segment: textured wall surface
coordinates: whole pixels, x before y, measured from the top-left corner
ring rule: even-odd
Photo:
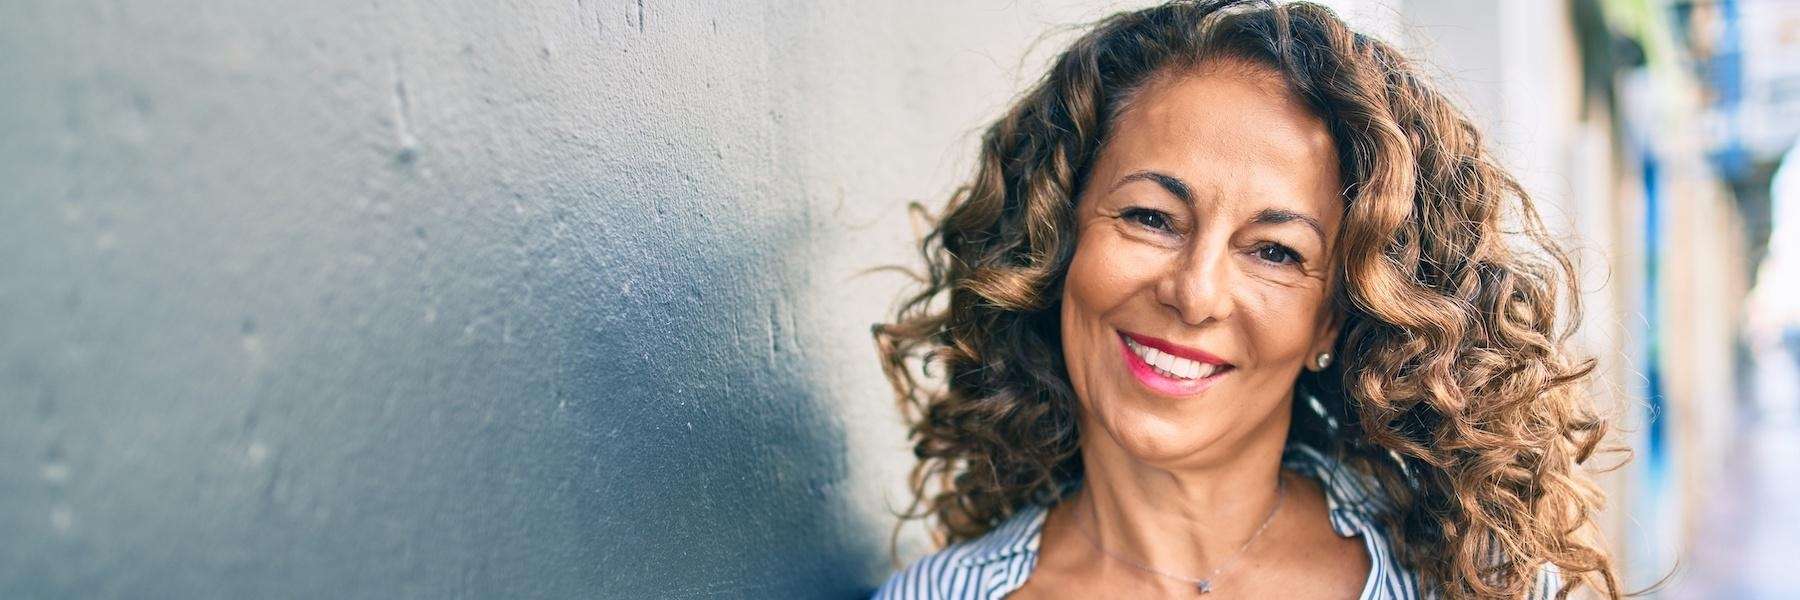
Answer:
[[[975,127],[999,108],[1048,49],[1027,50],[1045,29],[1104,14],[1091,7],[864,2],[859,6],[664,3],[654,0],[304,2],[0,1],[0,404],[0,597],[848,597],[867,592],[888,573],[885,539],[910,456],[866,333],[901,287],[896,276],[853,276],[859,269],[910,259],[905,201],[939,201],[965,166]]]

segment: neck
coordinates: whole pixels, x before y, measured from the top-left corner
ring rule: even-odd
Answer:
[[[1234,556],[1261,527],[1278,501],[1281,458],[1287,430],[1285,422],[1247,440],[1215,460],[1177,466],[1154,466],[1131,457],[1107,435],[1084,436],[1082,454],[1084,461],[1084,483],[1072,506],[1075,522],[1108,552],[1178,575],[1203,578]]]

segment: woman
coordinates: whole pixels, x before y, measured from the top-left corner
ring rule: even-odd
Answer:
[[[924,243],[927,288],[875,331],[888,373],[908,413],[917,457],[911,518],[931,518],[948,547],[893,575],[877,598],[1217,597],[1232,598],[1551,597],[1587,587],[1618,597],[1610,559],[1589,534],[1601,497],[1578,470],[1606,431],[1578,385],[1592,365],[1566,356],[1558,314],[1578,314],[1568,258],[1546,234],[1527,195],[1492,161],[1474,127],[1388,45],[1351,31],[1324,7],[1306,4],[1189,0],[1106,18],[1061,55],[1048,75],[985,133],[976,177],[955,196]],[[923,356],[925,373],[942,366],[943,386],[921,385],[910,359]]]

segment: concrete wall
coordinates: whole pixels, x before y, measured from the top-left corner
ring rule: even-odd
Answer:
[[[847,597],[868,591],[888,573],[885,538],[911,457],[867,335],[901,285],[895,276],[851,277],[858,269],[910,259],[904,201],[940,199],[961,172],[976,127],[1013,93],[1028,44],[1052,26],[1102,15],[1100,8],[871,2],[823,7],[626,0],[394,2],[24,1],[0,6],[0,382],[0,597]]]
[[[884,541],[911,457],[867,335],[902,284],[895,276],[853,276],[866,267],[911,260],[905,201],[940,202],[964,170],[976,131],[1068,35],[1043,32],[1108,13],[1103,6],[864,2],[857,6],[639,0],[322,2],[23,0],[0,5],[0,368],[0,597],[850,597],[870,591],[889,571]],[[907,558],[925,550],[916,531],[901,548]]]

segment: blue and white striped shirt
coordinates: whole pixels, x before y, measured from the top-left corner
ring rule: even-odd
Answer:
[[[978,539],[964,541],[919,559],[895,574],[874,594],[874,600],[996,600],[1024,585],[1036,563],[1038,548],[1047,508],[1033,503]],[[1331,524],[1335,532],[1344,537],[1361,537],[1372,564],[1359,598],[1363,600],[1413,599],[1436,596],[1422,593],[1419,579],[1396,559],[1384,526],[1377,517],[1388,508],[1372,480],[1308,446],[1292,444],[1283,455],[1283,466],[1318,480],[1325,492]],[[1530,598],[1539,599],[1553,598],[1560,584],[1553,568],[1541,570]]]

